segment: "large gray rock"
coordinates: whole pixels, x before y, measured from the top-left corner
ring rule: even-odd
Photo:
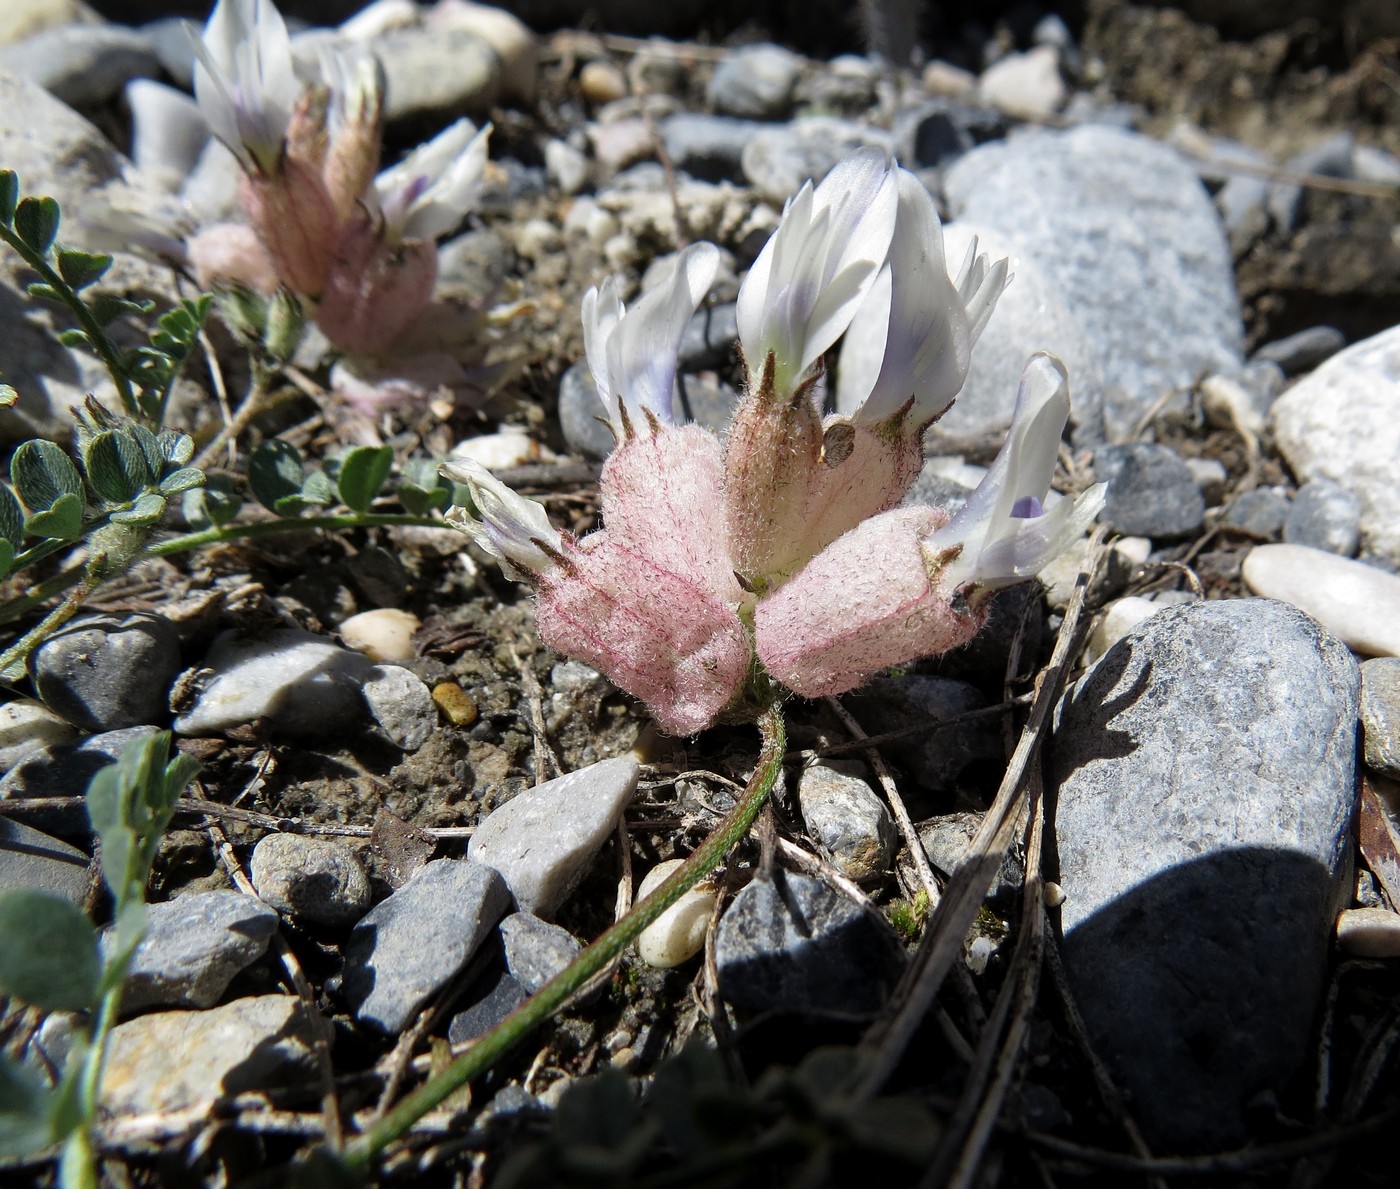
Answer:
[[[156,726],[142,725],[92,735],[78,743],[56,743],[31,751],[0,780],[0,801],[10,798],[82,797],[93,775],[116,760],[125,746],[156,732]]]
[[[635,790],[638,773],[636,760],[621,756],[595,764],[520,793],[488,815],[469,842],[468,858],[500,872],[521,910],[546,918],[552,915],[583,876],[601,846],[611,834]]]
[[[1243,332],[1230,254],[1220,221],[1195,171],[1176,152],[1142,136],[1097,124],[1062,132],[1036,131],[979,147],[955,162],[944,179],[953,217],[987,225],[1018,241],[1058,288],[1064,302],[1098,350],[1104,382],[1104,408],[1110,438],[1123,437],[1164,392],[1189,389],[1203,373],[1236,370],[1242,360]]]
[[[392,1035],[410,1024],[416,1012],[464,968],[510,905],[510,894],[501,877],[490,868],[470,861],[444,859],[431,862],[357,923],[345,947],[344,996],[360,1020]]]
[[[406,28],[392,31],[375,40],[372,47],[385,72],[385,117],[391,121],[415,116],[477,114],[488,111],[499,95],[501,86],[501,61],[486,41],[464,28]]]
[[[160,62],[150,41],[139,32],[116,25],[76,24],[37,33],[17,44],[0,49],[0,70],[36,83],[74,108],[99,104],[115,96],[132,78],[156,76],[160,71]]]
[[[1400,458],[1400,325],[1352,346],[1320,366],[1274,402],[1271,418],[1279,450],[1300,480],[1330,479],[1352,491],[1361,504],[1362,551],[1376,555],[1393,567],[1400,567],[1400,485],[1396,481],[1396,460]]]
[[[51,837],[27,825],[0,815],[0,890],[34,890],[48,892],[82,908],[85,903],[91,881],[88,856],[68,843]]]
[[[247,1092],[265,1093],[273,1089],[299,1087],[314,1092],[316,1025],[297,996],[271,995],[240,999],[213,1010],[161,1012],[139,1017],[114,1028],[102,1083],[102,1105],[111,1112],[137,1114],[172,1112],[204,1106]]]
[[[1064,698],[1053,739],[1050,769],[1069,978],[1096,1049],[1131,1095],[1134,1116],[1156,1151],[1213,1150],[1245,1142],[1247,1107],[1262,1094],[1285,1096],[1308,1065],[1335,912],[1349,889],[1350,826],[1354,805],[1359,672],[1348,650],[1286,603],[1254,599],[1189,604],[1160,611],[1120,640]]]

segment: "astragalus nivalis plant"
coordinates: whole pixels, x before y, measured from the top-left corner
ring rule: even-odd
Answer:
[[[1050,482],[1070,407],[1065,370],[1052,355],[1034,355],[1025,369],[1008,440],[978,489],[952,518],[939,508],[898,506],[921,470],[924,432],[950,404],[966,378],[972,348],[1006,282],[1006,265],[972,253],[950,279],[934,204],[922,184],[876,149],[860,150],[794,197],[740,289],[737,323],[749,381],[725,439],[674,417],[673,390],[680,336],[716,274],[717,249],[702,242],[680,252],[667,276],[627,309],[610,278],[582,302],[586,353],[616,445],[601,476],[603,528],[577,539],[551,525],[543,510],[470,462],[448,464],[444,472],[471,490],[473,507],[453,508],[448,517],[510,573],[535,587],[540,637],[557,651],[588,662],[647,704],[664,729],[692,734],[721,718],[751,717],[772,697],[770,680],[811,698],[851,690],[882,669],[963,645],[984,625],[989,593],[1032,575],[1083,533],[1103,504],[1102,488],[1051,503]],[[839,412],[824,417],[816,402],[824,355],[843,338],[836,387]]]
[[[459,224],[479,194],[489,132],[461,119],[377,177],[381,145],[383,80],[377,63],[370,54],[341,46],[323,52],[313,78],[299,81],[286,25],[271,0],[219,0],[202,34],[195,40],[195,95],[212,133],[235,154],[243,171],[240,199],[248,224],[215,226],[189,242],[188,253],[203,285],[226,279],[266,292],[282,284],[313,305],[318,323],[332,344],[354,354],[376,354],[389,348],[419,320],[430,299],[437,275],[436,238]]]

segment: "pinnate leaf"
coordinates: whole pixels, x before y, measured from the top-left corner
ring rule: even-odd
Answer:
[[[60,212],[58,204],[52,197],[27,197],[20,201],[15,211],[14,226],[19,237],[38,254],[43,255],[47,253],[57,234],[60,222]]]
[[[338,492],[341,502],[354,511],[360,513],[366,512],[388,477],[393,461],[392,447],[357,446],[349,450],[342,460],[337,477]]]

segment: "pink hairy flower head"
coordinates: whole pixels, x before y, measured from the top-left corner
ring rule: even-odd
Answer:
[[[1082,534],[1103,504],[1101,486],[1072,499],[1052,496],[1050,484],[1070,405],[1064,367],[1051,355],[1036,355],[1026,367],[1008,439],[981,484],[960,511],[898,506],[920,471],[924,431],[951,402],[966,377],[971,350],[1006,282],[1006,264],[970,252],[955,281],[947,275],[937,214],[923,186],[876,150],[862,150],[794,198],[740,290],[737,319],[750,381],[724,441],[697,425],[676,425],[672,393],[681,334],[714,277],[718,253],[709,245],[690,245],[630,309],[611,278],[583,299],[585,345],[602,405],[618,441],[601,474],[603,528],[576,541],[549,528],[542,512],[475,467],[445,471],[472,484],[473,509],[453,509],[448,518],[536,590],[538,626],[546,644],[592,665],[647,704],[665,730],[688,735],[724,717],[744,717],[772,697],[773,681],[809,698],[853,690],[880,670],[965,644],[985,623],[989,593],[1035,573]],[[823,416],[817,402],[823,354],[843,337],[834,414]]]

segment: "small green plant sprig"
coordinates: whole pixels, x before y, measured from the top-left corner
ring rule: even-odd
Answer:
[[[86,794],[87,813],[100,845],[102,877],[113,899],[113,923],[105,945],[86,915],[67,900],[39,890],[17,889],[0,892],[0,990],[40,1010],[84,1013],[87,1026],[78,1033],[55,1085],[49,1087],[36,1071],[0,1054],[0,1157],[25,1159],[58,1148],[61,1189],[89,1189],[98,1185],[92,1138],[110,1032],[116,1021],[121,989],[146,926],[146,889],[159,844],[181,795],[199,766],[183,754],[170,758],[170,734],[162,732],[127,744],[114,764],[102,769],[91,779]]]

